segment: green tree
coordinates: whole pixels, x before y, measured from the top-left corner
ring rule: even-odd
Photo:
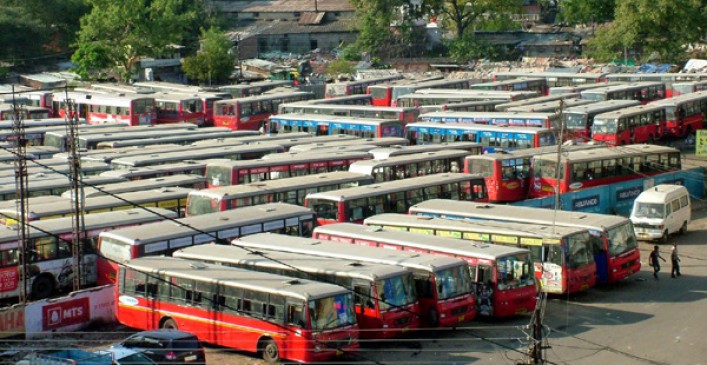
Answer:
[[[42,51],[42,45],[46,39],[45,27],[43,23],[24,8],[19,6],[3,6],[0,15],[0,50],[0,59],[6,62],[15,62],[39,56]]]
[[[656,53],[662,62],[678,62],[686,57],[684,46],[702,41],[707,33],[707,3],[701,0],[623,0],[618,3],[615,15],[615,21],[607,26],[601,28],[596,32],[595,38],[589,41],[587,54],[599,61],[608,61],[623,53],[630,51],[637,54],[643,54],[641,58],[646,59]]]
[[[427,7],[432,11],[439,14],[439,20],[443,21],[445,25],[449,24],[456,34],[456,38],[461,38],[468,32],[473,32],[472,25],[480,24],[484,20],[497,18],[502,14],[518,13],[521,12],[521,0],[428,0]]]
[[[327,65],[326,69],[326,73],[331,76],[335,77],[340,74],[353,74],[355,70],[351,63],[343,59],[339,59],[331,62]]]
[[[356,40],[354,44],[350,46],[348,53],[353,54],[367,52],[375,55],[385,48],[393,36],[391,29],[391,25],[397,18],[395,17],[396,9],[405,4],[407,0],[351,0],[351,3],[354,7],[356,11],[356,26],[359,32]]]
[[[183,70],[190,78],[199,80],[202,83],[219,83],[228,79],[234,69],[234,57],[231,53],[232,43],[228,35],[213,27],[207,30],[202,30],[201,39],[201,47],[195,56],[185,58],[183,64]]]
[[[560,20],[572,25],[595,23],[603,23],[613,20],[616,5],[615,0],[564,0],[559,3],[560,11],[558,15]]]
[[[165,54],[171,44],[190,45],[185,43],[198,41],[189,37],[203,19],[203,0],[125,0],[121,1],[103,0],[84,0],[93,7],[90,12],[81,18],[81,26],[75,48],[85,51],[105,51],[122,80],[127,82],[134,72],[138,60],[142,57],[158,57]],[[91,57],[87,58],[76,57],[72,58],[82,69],[92,69],[102,66],[91,62],[103,57]]]

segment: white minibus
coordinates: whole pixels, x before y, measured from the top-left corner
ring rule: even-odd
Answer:
[[[644,191],[636,198],[630,218],[633,224],[636,235],[638,239],[649,240],[659,239],[663,242],[667,242],[669,235],[676,232],[683,234],[687,231],[687,227],[691,219],[691,205],[688,191],[684,186],[678,185],[658,185]]]

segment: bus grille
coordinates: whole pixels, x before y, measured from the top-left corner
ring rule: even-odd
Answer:
[[[409,324],[411,321],[411,316],[405,316],[407,317],[402,317],[395,320],[394,322],[396,326],[401,326]]]
[[[351,336],[343,338],[334,340],[329,340],[325,342],[325,344],[328,348],[335,349],[343,348],[349,346],[352,342],[352,338]]]
[[[462,307],[455,308],[451,310],[451,315],[460,315],[466,313],[468,310],[468,306],[460,306]]]

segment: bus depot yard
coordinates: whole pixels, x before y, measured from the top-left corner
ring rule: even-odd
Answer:
[[[706,222],[702,129],[707,115],[707,74],[660,74],[629,80],[610,74],[498,74],[489,82],[461,79],[411,81],[398,76],[327,84],[324,100],[290,87],[259,93],[196,90],[164,83],[125,86],[98,84],[68,92],[27,91],[26,105],[3,114],[0,130],[12,132],[12,118],[26,120],[24,131],[3,134],[0,168],[0,286],[3,363],[13,363],[32,351],[73,348],[102,349],[137,331],[174,328],[194,333],[207,347],[207,363],[244,364],[284,361],[312,363],[514,363],[531,361],[551,363],[699,363],[706,329],[693,319],[705,316],[703,276],[707,275],[700,249]],[[634,200],[643,192],[661,184],[681,184],[691,194],[660,203],[661,221],[630,222]],[[75,192],[66,180],[72,144],[79,147],[83,170],[84,239],[74,240]],[[17,134],[25,133],[28,183],[19,188],[14,179]],[[655,280],[647,256],[656,242],[666,263]],[[677,243],[683,276],[671,279],[671,243]],[[19,210],[15,198],[24,190],[28,209]],[[649,231],[655,242],[637,241],[637,233]],[[72,142],[68,118],[80,135]]]

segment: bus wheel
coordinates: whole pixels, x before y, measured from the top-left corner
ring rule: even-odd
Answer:
[[[44,299],[49,297],[53,294],[54,290],[54,284],[52,279],[46,275],[42,275],[35,279],[32,285],[32,289],[31,296],[33,300],[37,300]]]
[[[681,227],[679,231],[679,234],[682,235],[686,234],[687,230],[687,222],[685,221]]]
[[[260,350],[262,354],[263,359],[269,363],[274,363],[278,362],[280,358],[279,354],[279,350],[277,345],[275,341],[271,339],[266,339],[261,341]]]
[[[170,318],[163,321],[160,327],[160,328],[165,329],[172,329],[177,330],[178,328],[176,321]]]
[[[655,142],[654,137],[651,135],[649,135],[648,142],[648,144],[654,144]]]

